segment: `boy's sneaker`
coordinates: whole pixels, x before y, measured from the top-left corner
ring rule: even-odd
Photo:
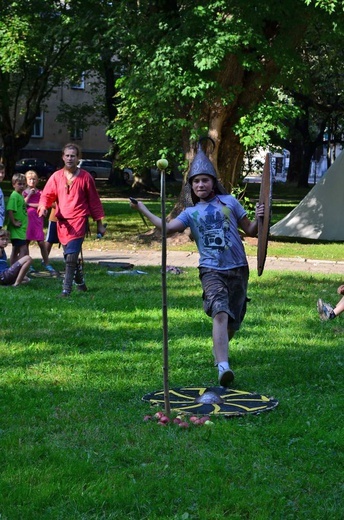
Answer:
[[[70,292],[69,292],[65,290],[64,290],[57,296],[60,298],[69,298],[70,296]]]
[[[33,273],[36,272],[35,268],[31,265],[30,264],[29,273]]]
[[[47,264],[43,264],[44,268],[50,273],[52,274],[56,274],[56,272],[54,268],[49,264],[45,265]]]
[[[218,378],[220,386],[224,387],[228,387],[230,384],[234,379],[234,372],[229,368],[230,369],[220,372],[219,373],[219,378]]]
[[[326,303],[321,299],[318,299],[317,304],[317,310],[319,314],[319,316],[322,321],[326,321],[332,319],[333,319],[337,316],[334,313],[333,308],[330,304]]]

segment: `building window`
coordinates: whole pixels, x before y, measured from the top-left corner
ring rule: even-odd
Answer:
[[[73,141],[78,140],[82,140],[83,138],[83,129],[79,127],[76,125],[74,125],[70,132],[70,139]]]
[[[77,83],[71,85],[71,88],[74,89],[84,90],[85,88],[85,77],[84,73],[83,73],[80,78],[80,81]]]
[[[36,117],[33,127],[32,133],[31,136],[33,138],[42,138],[43,136],[44,128],[44,124],[43,111],[41,111],[41,113],[37,116]]]

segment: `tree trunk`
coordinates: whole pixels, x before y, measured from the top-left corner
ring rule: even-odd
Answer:
[[[234,133],[231,128],[228,127],[222,131],[221,147],[219,151],[219,158],[218,165],[220,178],[221,182],[227,191],[230,193],[233,187],[236,186],[239,180],[242,170],[244,155],[244,149],[240,141],[239,136]]]
[[[19,137],[14,136],[12,129],[10,129],[2,135],[3,143],[2,160],[5,166],[6,170],[6,174],[7,178],[11,178],[15,171],[15,164],[18,158],[19,151],[26,146],[30,139],[31,132],[26,135],[21,134]]]

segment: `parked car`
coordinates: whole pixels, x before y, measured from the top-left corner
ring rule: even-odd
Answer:
[[[38,175],[38,177],[47,179],[56,171],[56,167],[47,161],[43,159],[35,158],[23,158],[16,162],[15,167],[15,173],[21,173],[25,174],[29,170],[34,170]]]
[[[112,171],[112,162],[107,160],[89,159],[81,159],[78,164],[78,168],[79,167],[87,171],[91,174],[94,179],[109,179]]]
[[[134,180],[134,173],[132,169],[130,168],[124,168],[122,171],[122,176],[124,181],[128,184],[133,184]],[[152,168],[149,170],[151,171],[152,181],[155,182],[159,180],[160,180],[160,174],[158,169]]]
[[[129,184],[132,184],[134,181],[134,177],[133,170],[130,168],[124,168],[122,173],[124,181]]]

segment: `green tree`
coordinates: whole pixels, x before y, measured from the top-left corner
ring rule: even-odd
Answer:
[[[254,113],[264,100],[273,86],[288,85],[297,70],[302,70],[302,46],[310,28],[321,17],[323,26],[330,38],[334,31],[339,30],[342,23],[341,2],[334,1],[286,0],[282,2],[273,0],[252,1],[230,0],[214,0],[174,2],[164,1],[150,2],[143,0],[138,4],[130,4],[123,15],[127,17],[127,33],[123,34],[119,56],[126,69],[118,84],[120,99],[117,116],[111,134],[119,145],[123,162],[134,167],[152,163],[161,152],[179,156],[190,162],[194,156],[193,138],[207,132],[217,142],[212,158],[218,169],[222,181],[227,188],[236,183],[241,171],[244,149],[240,133],[240,122]],[[269,120],[263,119],[260,126],[268,128]]]
[[[284,92],[292,102],[296,116],[286,119],[284,127],[284,135],[277,136],[273,131],[271,135],[271,139],[291,151],[291,161],[288,173],[288,180],[293,182],[297,181],[299,186],[308,186],[308,180],[311,160],[317,152],[322,154],[324,145],[325,134],[329,134],[328,143],[328,167],[335,158],[333,154],[336,143],[342,143],[342,136],[344,109],[344,99],[343,95],[344,87],[343,79],[344,67],[344,54],[342,49],[343,33],[343,27],[337,26],[335,32],[329,36],[322,17],[318,16],[308,28],[300,50],[301,60],[299,67],[294,72],[288,84],[284,86]]]
[[[13,172],[15,161],[19,150],[28,143],[36,117],[44,107],[44,103],[54,89],[64,81],[78,81],[84,68],[84,52],[82,42],[89,15],[94,12],[94,2],[71,0],[64,2],[47,2],[43,0],[19,0],[14,2],[1,1],[0,36],[0,133],[3,143],[2,155],[9,173]]]

